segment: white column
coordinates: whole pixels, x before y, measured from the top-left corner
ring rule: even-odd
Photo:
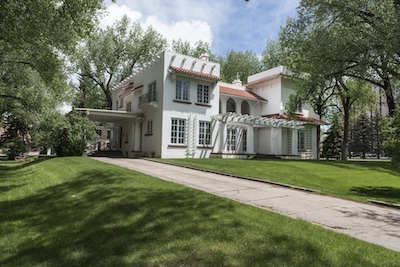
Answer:
[[[134,140],[133,151],[141,151],[141,123],[142,123],[140,119],[137,119],[134,124]]]
[[[298,133],[297,129],[292,129],[292,149],[291,147],[292,153],[290,154],[294,155],[298,155]]]
[[[217,152],[221,153],[225,151],[226,139],[226,134],[227,132],[226,127],[226,123],[221,121],[220,120],[219,131],[219,151]]]
[[[252,125],[248,125],[250,126],[247,126],[247,153],[254,154],[254,129]]]
[[[276,155],[278,150],[277,137],[278,132],[276,127],[272,127],[271,130],[271,153],[275,155]]]

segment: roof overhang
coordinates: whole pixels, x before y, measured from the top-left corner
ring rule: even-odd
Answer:
[[[87,114],[88,118],[93,121],[103,122],[116,123],[128,120],[131,120],[143,118],[143,114],[141,113],[136,113],[124,111],[110,110],[97,109],[81,108],[74,108],[74,110],[83,111]]]
[[[251,115],[244,115],[233,113],[226,113],[224,114],[219,114],[212,117],[216,120],[227,123],[233,123],[247,125],[251,125],[255,127],[268,127],[283,128],[302,129],[306,123],[298,121],[294,121],[283,119],[274,119],[257,116]]]

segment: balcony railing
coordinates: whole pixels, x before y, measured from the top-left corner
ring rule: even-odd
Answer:
[[[156,95],[156,93],[147,93],[139,97],[139,105],[145,104],[149,104],[153,102],[157,102]]]

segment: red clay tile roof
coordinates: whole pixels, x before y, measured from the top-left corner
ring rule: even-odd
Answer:
[[[268,77],[257,80],[244,85],[246,87],[248,87],[256,85],[262,83],[266,81],[268,81],[281,77],[286,76],[281,73],[277,74],[271,76],[268,76]]]
[[[224,94],[239,97],[253,100],[266,101],[268,101],[267,100],[263,98],[252,92],[248,91],[240,90],[227,87],[220,86],[219,90],[220,94]]]
[[[170,70],[174,71],[172,72],[177,72],[192,76],[195,76],[212,80],[218,81],[221,79],[217,76],[208,74],[200,72],[193,71],[180,68],[172,66],[170,66]]]
[[[263,117],[275,119],[280,119],[293,120],[305,122],[311,123],[314,124],[325,125],[327,124],[323,121],[316,119],[308,117],[305,117],[302,115],[301,114],[290,117],[286,114],[269,114],[271,115],[267,115],[263,116]]]

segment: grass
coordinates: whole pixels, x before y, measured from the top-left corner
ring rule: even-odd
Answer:
[[[400,253],[392,251],[345,236],[299,220],[295,220],[276,214],[147,176],[142,174],[87,158],[71,157],[32,161],[25,164],[0,164],[0,266],[364,266],[397,266],[400,261]]]
[[[265,160],[213,159],[163,159],[161,161],[220,172],[255,178],[317,190],[324,194],[359,201],[365,202],[370,199],[396,204],[400,204],[400,172],[394,169],[389,162],[379,161],[351,161],[347,162],[339,161],[311,161],[289,160]]]

